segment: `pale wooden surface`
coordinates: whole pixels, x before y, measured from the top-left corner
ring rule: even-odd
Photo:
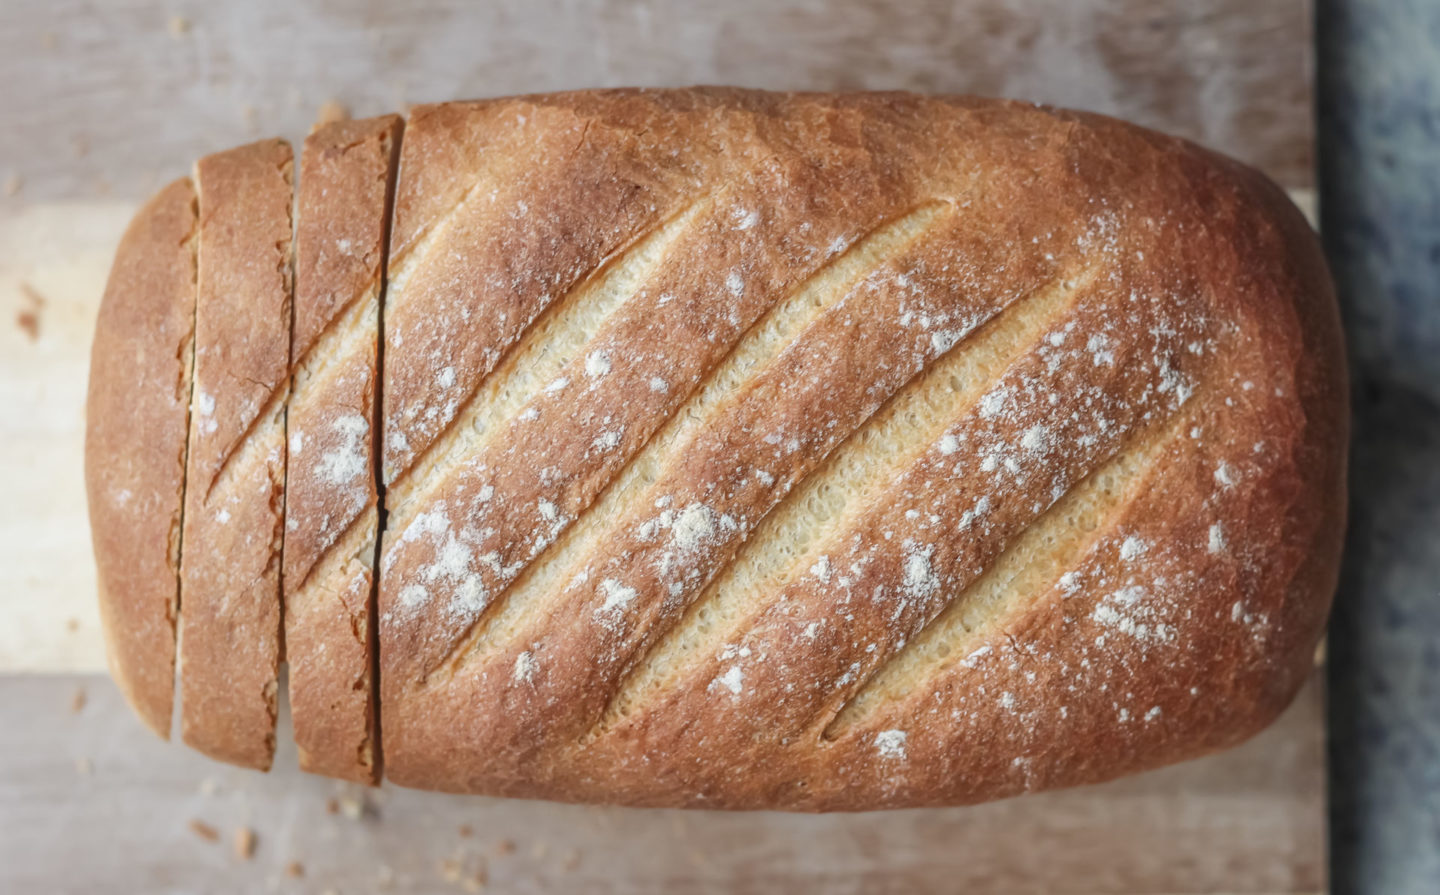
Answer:
[[[15,677],[2,687],[5,704],[27,722],[0,727],[0,813],[0,890],[18,892],[362,892],[387,890],[406,893],[463,892],[483,858],[490,893],[791,893],[1055,892],[1112,893],[1315,893],[1323,888],[1322,693],[1311,685],[1278,724],[1238,750],[1102,786],[967,808],[821,816],[637,810],[449,796],[385,787],[371,794],[296,772],[294,747],[283,744],[271,775],[229,768],[152,737],[137,723],[105,677]],[[250,861],[234,856],[231,837],[241,825],[256,833],[259,846]],[[194,819],[218,829],[222,841],[209,843],[187,828]],[[283,869],[292,859],[304,864],[305,878],[293,881]],[[87,694],[83,710],[71,712],[77,687]],[[449,860],[463,868],[458,879],[447,879]]]
[[[968,0],[889,4],[874,0],[741,0],[727,4],[558,0],[469,4],[448,0],[401,4],[276,0],[238,4],[8,0],[0,4],[0,184],[0,465],[9,476],[9,508],[0,525],[0,891],[256,891],[272,880],[282,891],[373,891],[389,866],[398,892],[463,891],[471,869],[448,881],[442,861],[489,852],[489,891],[827,891],[1312,892],[1323,887],[1323,733],[1319,687],[1311,686],[1278,726],[1236,752],[1115,784],[972,809],[826,818],[625,811],[445,797],[383,789],[360,821],[324,813],[333,785],[295,772],[293,748],[283,748],[269,777],[230,770],[148,737],[105,680],[80,472],[84,385],[91,327],[113,247],[138,200],[202,153],[267,134],[301,138],[323,101],[334,99],[365,115],[425,100],[606,84],[722,83],[815,89],[890,88],[1005,94],[1106,111],[1198,139],[1259,165],[1291,189],[1311,184],[1307,9],[1303,0],[1215,0],[1183,5],[1131,0]],[[239,823],[261,835],[259,853],[248,863],[232,858],[228,838]],[[185,828],[192,816],[218,826],[227,841],[212,846]],[[283,876],[289,859],[306,863],[302,881]],[[69,712],[77,687],[90,696],[82,713]],[[510,838],[516,855],[494,855],[497,841]]]

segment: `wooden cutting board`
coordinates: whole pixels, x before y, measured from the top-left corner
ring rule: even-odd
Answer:
[[[1312,176],[1308,10],[1303,0],[1213,0],[1174,9],[1140,0],[974,0],[891,3],[740,0],[726,4],[553,0],[475,5],[449,0],[401,4],[268,0],[213,9],[201,3],[8,1],[0,7],[0,182],[0,466],[9,474],[10,510],[0,522],[0,858],[0,891],[255,891],[790,892],[980,891],[1309,893],[1324,890],[1323,716],[1318,677],[1274,728],[1228,754],[1111,784],[973,808],[822,817],[603,809],[344,787],[296,772],[293,748],[282,748],[270,776],[228,769],[146,735],[104,676],[80,470],[86,361],[97,304],[116,239],[140,198],[205,152],[274,133],[298,140],[323,108],[369,115],[419,101],[597,85],[715,83],[812,89],[893,88],[1010,95],[1109,112],[1199,140],[1262,167],[1306,203]],[[239,856],[231,840],[243,828],[256,836],[253,854]]]

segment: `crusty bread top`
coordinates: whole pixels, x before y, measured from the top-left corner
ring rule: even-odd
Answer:
[[[91,356],[85,452],[86,479],[102,619],[112,675],[141,718],[162,737],[168,738],[172,711],[175,628],[195,299],[195,193],[188,178],[169,183],[139,210],[121,240],[102,301]]]
[[[1226,746],[1268,724],[1300,686],[1329,606],[1343,521],[1346,396],[1336,307],[1314,235],[1280,192],[1256,173],[1184,142],[1098,116],[977,98],[791,94],[708,88],[580,92],[417,107],[407,125],[395,195],[384,322],[381,430],[385,512],[378,572],[381,704],[387,776],[405,786],[638,804],[824,810],[958,803],[1109,778]],[[312,356],[355,293],[349,286],[316,298],[314,316],[296,311],[295,351]],[[358,266],[327,269],[336,283],[369,275]]]
[[[247,767],[268,768],[273,754],[279,666],[282,658],[280,592],[285,456],[284,421],[289,382],[289,339],[291,316],[291,148],[283,141],[269,140],[206,156],[196,163],[199,221],[193,406],[189,444],[181,590],[181,732],[185,742],[209,755]]]
[[[203,158],[197,162],[196,178],[212,185],[211,194],[252,204],[243,213],[227,211],[219,226],[207,227],[207,219],[200,220],[208,252],[221,263],[200,265],[200,293],[223,297],[241,295],[284,296],[284,303],[226,301],[224,320],[197,320],[197,352],[215,355],[214,368],[222,372],[214,386],[197,388],[194,403],[196,420],[190,446],[191,458],[189,488],[212,489],[219,475],[289,377],[289,344],[273,338],[279,314],[288,330],[290,283],[289,203],[292,150],[283,140],[268,140]],[[271,240],[276,219],[287,221],[285,240],[257,255],[253,247]]]
[[[297,202],[294,361],[295,372],[287,419],[288,440],[284,558],[285,636],[295,737],[301,768],[359,782],[374,782],[379,772],[371,669],[374,656],[371,613],[378,514],[375,455],[379,306],[389,214],[401,120],[394,115],[363,121],[338,122],[320,127],[307,138],[302,156]]]
[[[305,142],[298,190],[293,348],[298,399],[305,403],[303,420],[289,426],[290,460],[284,569],[287,592],[303,585],[314,567],[364,510],[375,507],[377,494],[372,451],[376,330],[369,305],[378,300],[384,266],[387,203],[392,186],[393,152],[398,146],[399,116],[386,116],[367,120],[336,122],[315,131]],[[363,361],[350,361],[356,351],[364,355]],[[317,377],[316,390],[308,388],[311,377]]]
[[[303,363],[317,342],[341,319],[345,310],[366,293],[379,288],[384,265],[385,234],[389,216],[383,212],[391,186],[389,174],[402,120],[397,114],[365,119],[334,122],[319,127],[305,139],[298,185],[297,215],[306,222],[303,230],[297,229],[295,252],[295,302],[291,354],[297,366]],[[364,156],[364,163],[346,163],[350,155]]]
[[[1006,103],[897,96],[793,96],[717,90],[571,93],[420,110],[410,126],[398,194],[385,394],[391,522],[381,560],[381,662],[388,776],[409,786],[653,804],[829,808],[964,801],[1108,776],[1214,748],[1259,728],[1293,695],[1323,620],[1336,558],[1311,548],[1339,532],[1344,389],[1337,376],[1338,330],[1315,243],[1292,207],[1252,174],[1187,144],[1105,119]],[[1013,631],[1029,631],[1009,656],[1069,652],[1060,669],[993,689],[966,655],[1005,655]],[[1050,766],[1000,713],[1022,703],[1051,719],[1053,752],[1080,729],[1097,750]],[[961,699],[985,722],[970,726],[931,709],[939,699]],[[1131,676],[1161,661],[1184,674]],[[458,180],[435,202],[427,185]],[[1187,511],[1171,519],[1154,494]]]

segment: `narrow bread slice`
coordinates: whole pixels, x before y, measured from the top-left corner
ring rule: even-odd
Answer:
[[[195,257],[196,199],[190,180],[181,178],[165,187],[140,209],[122,237],[101,304],[91,358],[85,453],[86,484],[98,581],[101,617],[112,677],[142,720],[159,735],[168,739],[171,721],[188,409],[190,401],[195,295]]]
[[[378,339],[389,204],[402,119],[393,116],[325,125],[306,138],[301,158],[296,227],[295,324],[292,339],[294,374],[289,406],[283,582],[289,691],[301,769],[359,782],[374,782],[378,773],[374,702],[371,683],[372,643],[371,597],[378,525],[375,449]]]
[[[195,177],[199,199],[198,284],[195,325],[195,368],[185,509],[181,588],[181,662],[182,734],[185,742],[213,757],[243,766],[268,769],[273,755],[278,667],[281,657],[280,573],[284,490],[285,406],[289,384],[292,151],[286,142],[271,139],[206,157],[197,162]]]

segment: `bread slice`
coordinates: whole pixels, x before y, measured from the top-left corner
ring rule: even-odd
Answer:
[[[85,470],[102,621],[112,677],[142,720],[159,735],[168,739],[171,722],[188,413],[190,399],[194,332],[196,199],[191,181],[182,178],[164,187],[139,210],[121,240],[101,304],[91,356],[85,452]]]
[[[402,121],[394,115],[360,121],[344,121],[323,126],[306,138],[301,157],[296,227],[295,323],[292,340],[294,375],[289,404],[283,580],[288,684],[301,769],[358,782],[374,783],[380,770],[371,671],[373,658],[372,583],[379,524],[375,459],[379,323],[390,200]]]
[[[181,664],[182,734],[186,743],[216,758],[253,768],[269,768],[273,754],[278,669],[281,656],[280,582],[285,456],[285,406],[288,395],[291,316],[291,149],[285,141],[268,140],[205,157],[196,164],[195,177],[199,199],[198,282],[195,321],[195,364],[181,570]]]

